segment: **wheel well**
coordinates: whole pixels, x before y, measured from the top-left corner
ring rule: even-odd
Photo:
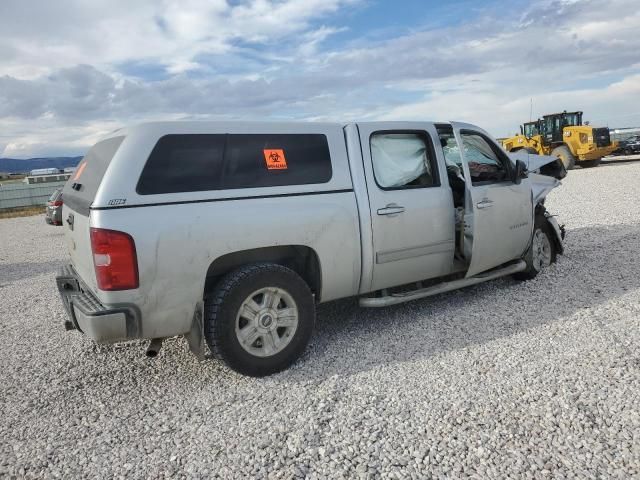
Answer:
[[[552,231],[552,236],[551,241],[555,243],[556,251],[560,254],[562,254],[564,250],[564,247],[562,243],[562,239],[557,237],[556,233],[555,233],[554,229],[547,219],[546,211],[547,211],[544,205],[538,204],[535,209],[534,215],[542,217],[547,224],[548,224],[548,228]],[[561,227],[560,226],[561,230],[565,227]],[[562,234],[563,239],[565,234]]]
[[[321,269],[318,256],[314,250],[309,247],[300,245],[291,245],[287,246],[277,246],[238,251],[224,255],[216,259],[209,267],[206,275],[204,295],[212,291],[223,276],[244,265],[259,263],[274,263],[290,268],[304,279],[315,296],[316,302],[320,301],[321,291]]]

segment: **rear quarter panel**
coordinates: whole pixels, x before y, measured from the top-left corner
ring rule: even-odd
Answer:
[[[104,304],[135,303],[140,309],[143,321],[142,336],[148,338],[174,335],[187,332],[190,328],[196,303],[203,298],[204,286],[208,267],[217,258],[231,252],[278,245],[303,245],[312,248],[317,254],[321,262],[322,300],[328,300],[357,294],[360,271],[360,249],[356,207],[353,192],[278,198],[222,201],[192,204],[170,205],[92,212],[92,226],[124,231],[132,235],[136,244],[141,288],[134,291],[114,292],[97,292]]]

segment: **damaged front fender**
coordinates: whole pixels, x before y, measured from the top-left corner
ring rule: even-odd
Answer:
[[[534,206],[542,203],[550,191],[561,184],[560,180],[566,177],[567,172],[561,160],[556,157],[531,154],[524,150],[520,150],[509,154],[514,164],[517,160],[521,160],[527,166],[528,174],[531,183]]]
[[[561,185],[560,181],[554,178],[536,173],[529,173],[529,177],[532,191],[532,197],[534,206],[542,203],[551,190]]]
[[[567,172],[561,160],[557,157],[532,154],[524,150],[509,154],[515,165],[517,160],[521,160],[527,166],[528,174],[532,191],[532,197],[534,208],[542,208],[544,212],[545,218],[550,227],[558,254],[564,254],[564,247],[563,242],[565,235],[564,226],[559,225],[556,219],[544,209],[543,204],[545,199],[549,192],[561,184],[560,180],[566,177]]]

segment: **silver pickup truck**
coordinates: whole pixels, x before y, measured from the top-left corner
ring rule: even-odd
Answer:
[[[91,148],[64,189],[63,218],[71,261],[56,278],[68,316],[65,327],[78,330],[100,343],[149,338],[148,356],[156,355],[164,338],[184,334],[193,352],[202,357],[207,347],[236,371],[253,376],[267,375],[286,368],[300,356],[312,335],[316,304],[357,295],[363,307],[383,307],[510,275],[523,279],[533,278],[562,252],[563,231],[543,207],[544,198],[566,173],[555,157],[510,157],[485,131],[473,125],[451,122],[385,122],[348,124],[292,123],[152,122],[114,132]]]

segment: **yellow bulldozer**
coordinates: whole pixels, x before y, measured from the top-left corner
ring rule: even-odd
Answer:
[[[512,137],[501,140],[503,147],[510,152],[525,150],[534,154],[555,156],[561,159],[566,169],[570,170],[576,165],[586,168],[594,167],[600,164],[601,158],[609,154],[618,148],[618,143],[611,141],[608,127],[596,128],[582,124],[583,112],[565,112],[546,115],[535,121],[526,123],[520,127],[521,133]]]

